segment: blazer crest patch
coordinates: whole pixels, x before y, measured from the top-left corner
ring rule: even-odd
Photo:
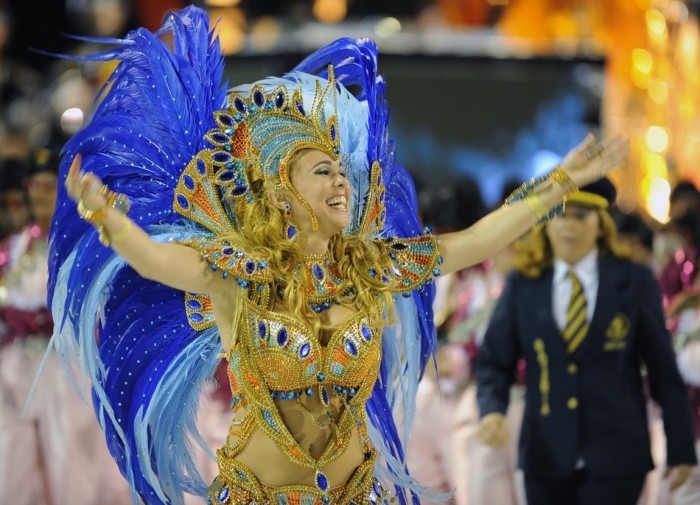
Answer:
[[[626,345],[626,338],[630,329],[630,322],[627,316],[621,313],[617,313],[612,319],[605,333],[606,339],[604,346],[604,350],[618,350],[623,349]]]

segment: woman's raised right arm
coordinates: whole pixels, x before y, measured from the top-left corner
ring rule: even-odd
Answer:
[[[78,154],[71,165],[65,184],[69,197],[77,202],[82,202],[83,209],[94,216],[100,215],[99,222],[110,241],[110,246],[133,268],[143,277],[183,291],[205,294],[215,294],[222,293],[230,283],[226,283],[221,276],[214,273],[206,262],[195,249],[178,243],[161,243],[154,240],[142,229],[123,213],[107,204],[107,197],[101,192],[102,182],[94,173],[84,173],[80,170],[81,158]]]

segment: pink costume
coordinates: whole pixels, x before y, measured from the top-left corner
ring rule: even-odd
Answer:
[[[48,247],[46,235],[38,226],[30,226],[0,242],[0,503],[18,505],[115,505],[132,503],[127,488],[104,445],[101,431],[90,406],[80,401],[62,371],[58,369],[54,354],[50,355],[25,416],[22,415],[33,382],[47,348],[53,325],[50,314],[46,308]]]

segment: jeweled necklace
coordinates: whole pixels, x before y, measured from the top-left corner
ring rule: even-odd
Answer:
[[[340,271],[336,262],[332,260],[328,253],[316,255],[307,255],[303,257],[299,267],[303,269],[306,273],[305,278],[311,280],[304,287],[304,293],[310,307],[314,312],[319,313],[330,308],[334,303],[338,303],[340,298],[352,295],[354,289],[348,281],[342,278]]]

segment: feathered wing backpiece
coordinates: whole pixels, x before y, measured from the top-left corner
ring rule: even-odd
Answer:
[[[49,301],[55,320],[54,344],[60,356],[79,365],[91,382],[93,402],[111,452],[135,493],[146,503],[183,503],[182,489],[203,495],[206,487],[195,468],[188,449],[189,435],[196,434],[194,422],[200,386],[212,372],[220,346],[214,327],[203,325],[198,333],[188,324],[184,294],[141,278],[111,250],[101,245],[93,228],[79,219],[75,206],[61,187],[51,234]],[[226,99],[222,78],[223,60],[218,43],[212,38],[206,13],[193,7],[168,16],[161,30],[156,35],[140,28],[121,40],[99,41],[112,43],[115,48],[82,58],[95,61],[119,60],[119,64],[100,94],[96,109],[88,125],[66,144],[60,174],[64,178],[75,155],[81,153],[83,169],[97,174],[111,189],[126,194],[132,202],[130,217],[158,240],[180,239],[207,231],[193,225],[177,226],[183,218],[173,210],[173,193],[184,166],[206,143],[204,135],[214,125],[213,112],[224,107]]]
[[[377,68],[377,47],[370,39],[340,39],[315,52],[298,65],[295,70],[326,77],[328,66],[332,65],[336,80],[350,90],[366,109],[366,125],[362,125],[363,134],[350,139],[342,138],[344,150],[354,159],[343,161],[353,168],[349,173],[356,200],[350,233],[365,233],[391,237],[411,237],[424,233],[418,218],[418,207],[414,183],[404,167],[396,163],[394,145],[388,134],[389,109],[385,98],[385,83]],[[373,395],[367,404],[367,412],[371,422],[370,434],[385,459],[385,468],[379,467],[379,477],[394,482],[401,502],[407,502],[406,490],[410,490],[414,502],[418,502],[417,493],[426,492],[409,474],[405,464],[404,449],[414,412],[416,391],[419,380],[430,357],[434,355],[436,344],[432,310],[434,286],[428,285],[406,297],[397,297],[396,310],[400,325],[385,330],[380,374]],[[357,125],[358,115],[339,107],[338,113],[341,136],[349,123]],[[363,230],[361,225],[370,226],[376,212],[378,221],[383,219],[383,228]],[[404,424],[403,437],[399,433],[394,419],[398,419]],[[383,194],[377,194],[377,186],[385,188]],[[371,170],[378,170],[379,174],[371,174]],[[372,175],[379,180],[373,181]]]

